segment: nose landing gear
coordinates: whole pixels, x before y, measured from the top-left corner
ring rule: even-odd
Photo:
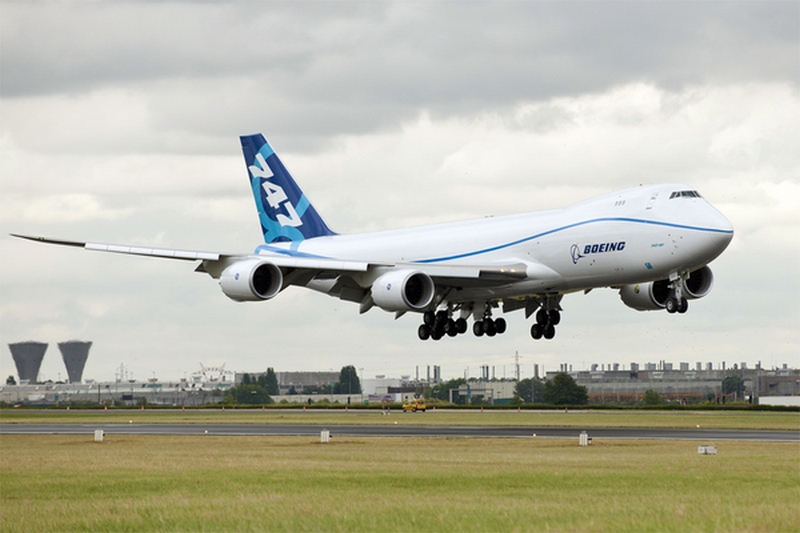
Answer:
[[[688,278],[688,274],[677,276],[672,281],[670,285],[670,292],[669,296],[665,302],[665,307],[668,313],[673,314],[677,312],[681,314],[688,312],[688,303],[687,299],[683,297],[683,288],[684,278]]]

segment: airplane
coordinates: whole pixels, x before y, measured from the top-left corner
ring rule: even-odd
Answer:
[[[533,339],[553,339],[561,318],[563,295],[606,287],[618,290],[623,304],[637,310],[665,310],[669,313],[686,313],[689,300],[705,297],[713,286],[713,273],[707,265],[724,251],[735,234],[731,222],[690,186],[672,183],[640,186],[604,195],[558,209],[342,236],[330,229],[287,170],[268,141],[260,133],[240,138],[264,241],[251,253],[235,254],[153,248],[65,240],[16,234],[12,236],[39,242],[84,248],[90,250],[200,262],[195,270],[217,279],[223,293],[236,302],[270,300],[290,286],[305,287],[358,305],[362,314],[376,307],[400,317],[409,312],[422,315],[417,334],[420,340],[436,340],[465,333],[471,317],[473,335],[492,337],[507,331],[506,320],[493,314],[502,307],[503,314],[524,309],[526,319],[536,314],[529,333]]]

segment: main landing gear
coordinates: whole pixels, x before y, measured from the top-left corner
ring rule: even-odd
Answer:
[[[423,322],[418,329],[418,335],[421,340],[425,340],[429,339],[438,340],[445,336],[454,337],[467,331],[467,320],[464,318],[453,319],[450,312],[444,310],[436,312],[428,311],[423,314]],[[487,315],[481,320],[476,320],[473,324],[472,328],[474,335],[479,337],[485,335],[491,337],[505,332],[507,327],[506,320],[502,318],[494,319]]]
[[[502,334],[506,331],[507,325],[504,318],[492,319],[491,317],[487,317],[482,320],[473,323],[473,332],[476,337],[479,337],[485,335],[492,337],[498,334]]]
[[[665,303],[665,307],[668,313],[673,314],[677,312],[681,314],[688,312],[688,301],[684,298],[678,298],[674,296],[670,296]]]
[[[548,310],[544,309],[540,309],[536,314],[536,321],[532,326],[530,332],[533,339],[538,340],[544,337],[544,338],[549,340],[554,338],[556,331],[554,327],[560,323],[560,312],[556,309],[552,309]]]

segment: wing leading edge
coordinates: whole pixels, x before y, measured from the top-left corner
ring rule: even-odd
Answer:
[[[466,281],[496,283],[517,281],[527,278],[532,264],[520,263],[497,265],[453,265],[434,263],[373,262],[345,260],[329,258],[313,258],[290,256],[279,254],[236,254],[190,250],[184,250],[77,241],[11,233],[13,237],[41,243],[82,248],[86,250],[150,257],[190,261],[203,261],[197,271],[209,273],[213,278],[218,278],[223,269],[235,262],[246,260],[261,259],[283,269],[308,270],[313,276],[323,272],[345,274],[360,274],[376,271],[407,268],[423,272],[440,284],[446,286],[461,285]]]

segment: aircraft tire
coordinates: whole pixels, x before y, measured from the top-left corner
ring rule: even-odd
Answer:
[[[531,331],[530,329],[531,336],[534,340],[538,340],[542,338],[543,334],[543,327],[538,323],[534,323],[531,327]]]
[[[421,324],[418,329],[418,333],[419,339],[424,341],[430,338],[431,334],[431,330],[429,326],[425,324]]]
[[[545,339],[549,340],[554,338],[555,334],[555,326],[552,324],[547,324],[544,328],[543,335]]]
[[[677,312],[681,314],[686,313],[688,310],[689,303],[688,302],[685,298],[682,298],[679,303],[678,305]]]
[[[560,313],[557,309],[553,309],[548,311],[548,322],[553,325],[555,326],[559,324],[561,319],[561,317]]]
[[[423,315],[423,319],[424,325],[425,325],[430,327],[434,325],[435,320],[436,316],[434,312],[432,311],[426,311]]]
[[[507,327],[507,324],[505,319],[503,318],[499,318],[494,321],[495,327],[497,334],[502,334],[506,331]]]
[[[536,322],[541,325],[545,325],[549,322],[549,318],[547,310],[543,309],[541,309],[537,312],[536,317]]]
[[[679,304],[677,299],[673,295],[666,300],[665,305],[666,310],[670,314],[674,314],[678,309]]]
[[[492,337],[497,334],[497,330],[495,322],[491,318],[484,320],[484,330],[487,336]]]
[[[455,321],[456,331],[460,334],[462,334],[466,332],[468,327],[466,319],[462,318],[460,318]]]
[[[484,325],[482,321],[475,321],[473,325],[473,333],[476,337],[480,337],[483,336],[484,332]]]

